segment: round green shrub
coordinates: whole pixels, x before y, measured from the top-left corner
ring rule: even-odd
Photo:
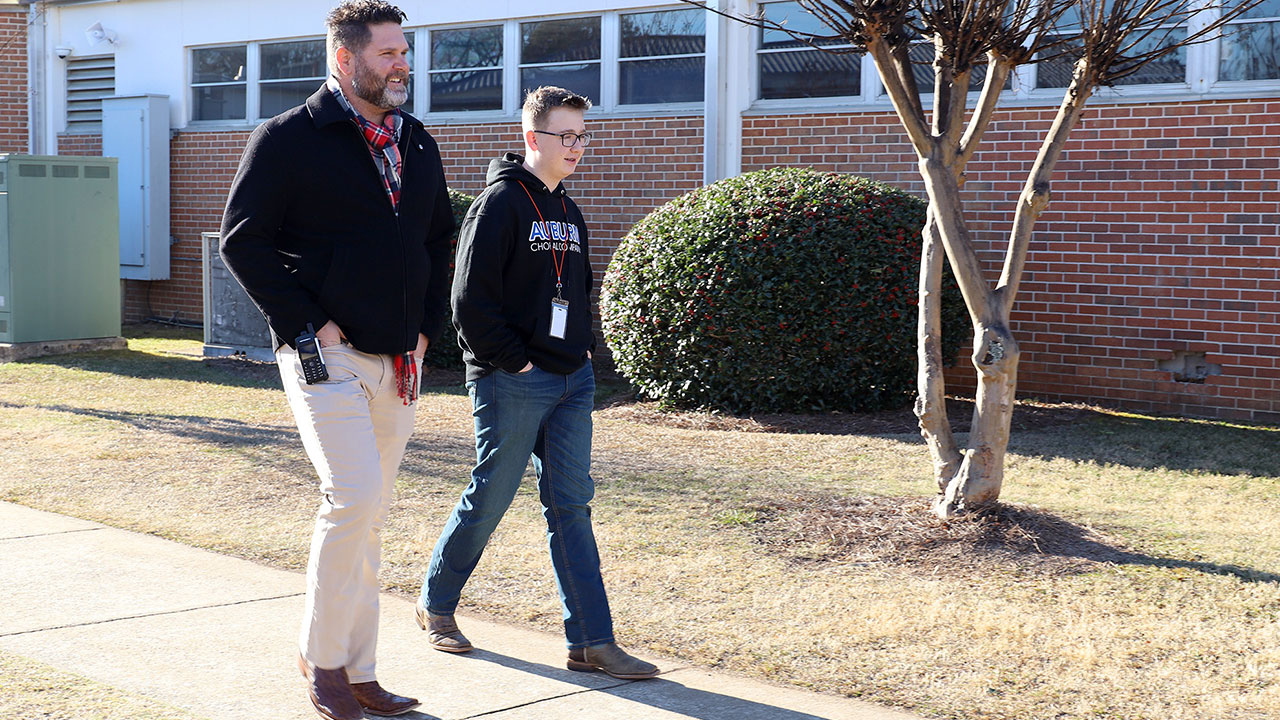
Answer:
[[[868,410],[906,405],[914,394],[916,301],[925,201],[890,186],[858,177],[793,168],[767,170],[724,180],[674,199],[637,223],[622,241],[604,276],[600,302],[603,331],[617,367],[643,394],[669,407],[715,409],[736,413],[771,411]],[[944,284],[943,325],[946,357],[953,358],[969,326],[960,293],[949,276]]]
[[[450,313],[446,318],[444,330],[439,340],[430,346],[424,357],[424,366],[452,370],[460,370],[465,367],[456,331],[452,325]],[[451,247],[449,265],[449,284],[451,287],[455,266],[455,259],[458,234],[467,211],[476,197],[452,190],[448,190],[455,222],[455,231],[451,238]]]

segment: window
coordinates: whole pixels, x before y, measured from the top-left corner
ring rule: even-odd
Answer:
[[[497,26],[432,31],[430,37],[429,112],[501,110],[503,105],[503,26]]]
[[[247,79],[245,71],[247,52],[247,45],[212,48],[197,48],[192,51],[192,120],[242,120],[246,118]]]
[[[705,12],[697,9],[625,14],[621,16],[619,66],[619,105],[654,103],[700,102],[704,99]]]
[[[75,57],[67,59],[67,132],[102,132],[102,100],[115,94],[114,73],[114,56],[80,58]]]
[[[1280,78],[1280,0],[1265,0],[1258,5],[1244,12],[1241,19],[1230,23],[1224,31],[1220,57],[1219,80],[1228,81],[1262,80]],[[1228,0],[1227,7],[1236,6],[1236,0]]]
[[[318,39],[264,44],[260,46],[259,117],[268,118],[304,103],[327,77],[325,40]]]
[[[836,54],[812,48],[781,30],[762,28],[759,37],[758,63],[759,95],[760,99],[811,98],[861,95],[861,58],[853,54]],[[760,6],[766,17],[785,24],[788,29],[822,35],[831,32],[795,1],[767,3]],[[822,46],[834,49],[851,48],[837,39],[819,42]]]
[[[1183,47],[1174,52],[1146,65],[1137,72],[1116,81],[1115,86],[1124,86],[1154,84],[1187,84],[1187,49]],[[1070,83],[1076,62],[1080,56],[1078,40],[1069,40],[1063,54],[1036,64],[1036,88],[1066,88]],[[1132,49],[1131,53],[1140,53],[1156,49],[1163,43],[1178,43],[1186,38],[1186,27],[1175,27],[1167,32],[1156,32],[1143,39]],[[1061,36],[1078,35],[1081,25],[1079,10],[1073,6],[1059,20],[1058,24],[1062,31]]]
[[[559,20],[521,23],[520,86],[525,93],[540,86],[549,85],[564,87],[599,102],[601,83],[601,17],[590,17]]]

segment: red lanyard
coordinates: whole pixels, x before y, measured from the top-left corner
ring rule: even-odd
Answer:
[[[562,195],[562,208],[564,212],[565,220],[564,224],[566,227],[564,241],[564,248],[557,259],[553,241],[550,246],[557,277],[557,297],[561,297],[562,281],[561,283],[563,265],[569,242],[567,227],[569,223],[566,203]],[[550,227],[542,216],[540,209],[523,181],[518,181],[528,196],[535,209],[548,237],[551,238]]]

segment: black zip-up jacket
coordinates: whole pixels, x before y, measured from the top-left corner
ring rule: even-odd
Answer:
[[[364,136],[329,89],[323,86],[305,103],[265,122],[252,133],[231,189],[222,223],[220,248],[223,260],[265,316],[279,344],[292,345],[310,322],[316,330],[332,319],[355,348],[368,353],[393,354],[414,350],[419,332],[434,343],[446,321],[450,238],[455,226],[437,144],[419,121],[405,113],[399,145],[402,157],[401,198],[397,217]]]
[[[486,188],[469,209],[460,230],[451,300],[453,320],[467,366],[467,380],[475,380],[498,369],[517,373],[529,362],[546,371],[565,375],[581,368],[595,345],[589,296],[594,282],[588,256],[587,227],[578,206],[567,196],[562,182],[553,192],[523,166],[524,158],[511,152],[489,164]],[[557,293],[556,259],[562,257],[562,296],[569,306],[564,340],[550,337],[551,302]]]

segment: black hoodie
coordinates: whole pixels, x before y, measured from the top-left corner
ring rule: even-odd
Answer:
[[[490,163],[485,190],[469,209],[460,231],[451,299],[453,318],[467,366],[467,380],[474,380],[496,371],[519,372],[529,361],[542,370],[566,375],[582,367],[595,344],[589,297],[594,282],[589,261],[586,223],[576,204],[566,194],[562,182],[553,192],[523,166],[524,157],[510,153]],[[569,304],[564,340],[550,336],[551,302],[557,295],[557,261],[560,265],[561,297]]]

